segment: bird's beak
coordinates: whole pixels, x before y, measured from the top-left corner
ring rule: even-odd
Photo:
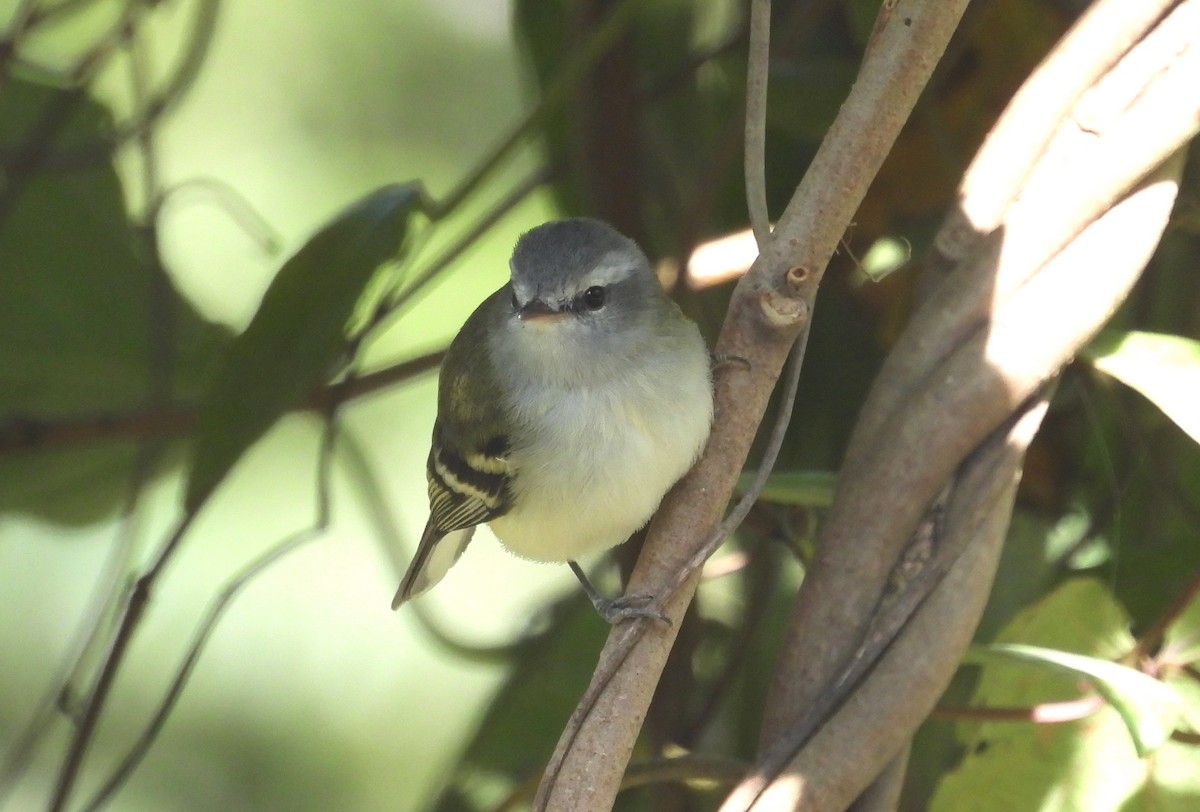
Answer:
[[[526,304],[520,307],[517,314],[519,319],[524,322],[532,322],[546,324],[556,322],[566,316],[566,310],[557,309],[539,299],[535,298],[529,300]]]

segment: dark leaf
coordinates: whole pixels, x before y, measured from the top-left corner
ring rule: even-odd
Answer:
[[[414,183],[381,187],[336,217],[287,260],[264,295],[262,303],[247,329],[233,342],[200,409],[185,502],[186,510],[195,511],[244,453],[283,414],[301,404],[314,388],[330,377],[347,336],[347,322],[379,266],[400,252],[411,218],[421,205],[420,186]]]

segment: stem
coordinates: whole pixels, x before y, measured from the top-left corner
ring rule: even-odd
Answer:
[[[769,240],[771,232],[766,191],[765,168],[766,115],[768,87],[771,2],[767,0],[752,0],[750,8],[749,44],[745,122],[744,168],[747,206],[751,226],[761,252]]]

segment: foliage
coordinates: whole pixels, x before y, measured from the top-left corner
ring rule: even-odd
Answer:
[[[125,621],[136,643],[115,675],[133,711],[116,720],[97,705],[101,736],[84,749],[87,796],[138,738],[150,748],[120,807],[379,808],[499,809],[525,801],[593,667],[605,630],[577,594],[537,611],[512,596],[528,568],[504,563],[423,610],[397,648],[383,623],[394,567],[379,567],[379,554],[400,564],[392,499],[418,514],[430,392],[400,362],[437,348],[504,270],[502,249],[468,263],[488,226],[504,246],[519,229],[495,225],[550,171],[555,212],[604,216],[679,268],[698,243],[746,225],[739,147],[746,50],[742,3],[517,2],[514,39],[526,64],[526,97],[551,100],[516,129],[533,132],[467,170],[484,147],[455,148],[429,137],[397,169],[349,140],[311,150],[326,161],[300,170],[324,177],[303,217],[287,212],[297,197],[227,171],[225,198],[277,201],[262,217],[286,222],[294,250],[271,269],[256,315],[237,335],[204,307],[167,238],[173,188],[163,181],[174,110],[207,74],[211,30],[202,14],[181,39],[163,35],[174,3],[44,3],[7,23],[14,49],[0,49],[0,513],[12,529],[0,538],[0,554],[29,567],[59,538],[95,532],[93,559],[54,571],[68,593],[102,592],[98,605],[69,604],[51,624],[13,565],[4,574],[15,659],[67,660],[0,684],[0,804],[62,789],[61,752],[36,757],[38,736],[70,727],[55,707],[60,693],[79,730],[106,645]],[[1180,213],[1128,303],[1064,375],[1049,417],[1030,451],[1006,553],[973,654],[913,751],[905,809],[1187,809],[1200,799],[1196,739],[1200,572],[1200,295],[1195,172],[1181,194]],[[708,808],[753,754],[777,643],[831,493],[847,438],[874,371],[911,311],[916,275],[910,267],[872,282],[856,262],[873,244],[908,244],[921,257],[969,159],[1007,99],[1073,18],[1072,4],[1000,0],[973,12],[864,206],[823,288],[795,417],[776,474],[730,548],[716,559],[685,624],[645,726],[633,769],[643,786],[620,795],[619,809]],[[878,4],[780,4],[775,11],[767,158],[771,211],[786,202],[851,84]],[[288,573],[286,562],[248,582],[244,619],[223,621],[232,652],[175,710],[180,738],[146,725],[190,652],[190,629],[209,598],[298,524],[307,525],[316,456],[307,433],[276,464],[263,467],[265,449],[287,443],[298,411],[320,410],[347,439],[369,447],[333,489],[334,518],[316,529],[333,537],[343,519],[367,548],[344,546],[313,567],[321,579],[268,586]],[[336,62],[375,96],[357,112],[389,134],[420,118],[422,95],[480,100],[488,70],[466,71],[449,90],[423,88],[413,64],[394,71],[410,85],[410,108],[376,110],[377,77]],[[274,688],[288,656],[340,687],[297,710]],[[717,333],[728,289],[690,289],[681,273],[675,292],[711,337]],[[149,92],[138,72],[151,36],[187,56]],[[445,768],[440,787],[414,789],[406,775],[359,789],[398,760]],[[340,627],[307,605],[315,584],[362,612]],[[1087,714],[1060,724],[1037,721],[1038,709],[1099,695]],[[390,21],[435,61],[435,24]],[[456,627],[499,629],[497,648],[454,640]],[[277,488],[299,495],[287,522],[267,523]],[[221,799],[174,785],[199,783],[209,769],[230,787]],[[381,408],[368,381],[391,371],[399,381]],[[124,94],[100,66],[111,61],[132,67]],[[430,293],[423,286],[449,268],[462,288]],[[256,761],[284,787],[276,794],[254,787]],[[267,671],[250,713],[235,692]],[[66,642],[75,623],[95,633],[88,646]],[[409,694],[385,712],[370,704],[386,693]],[[533,184],[501,167],[534,163]],[[1025,712],[1022,721],[992,719],[995,708]],[[437,200],[426,195],[449,179],[459,186]],[[37,789],[17,791],[29,762]],[[186,617],[166,634],[159,613]],[[223,88],[246,77],[229,72],[212,80]],[[602,28],[611,48],[587,50]],[[330,181],[359,159],[352,181]],[[277,637],[293,649],[257,649]],[[250,604],[259,589],[277,605]],[[495,129],[510,112],[488,113]]]

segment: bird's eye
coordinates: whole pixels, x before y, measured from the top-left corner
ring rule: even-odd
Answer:
[[[520,310],[520,304],[517,296],[514,290],[511,295],[511,303],[514,310]]]
[[[599,310],[605,304],[606,296],[606,291],[604,287],[598,286],[592,286],[584,291],[581,298],[584,305],[587,309],[594,311]]]

